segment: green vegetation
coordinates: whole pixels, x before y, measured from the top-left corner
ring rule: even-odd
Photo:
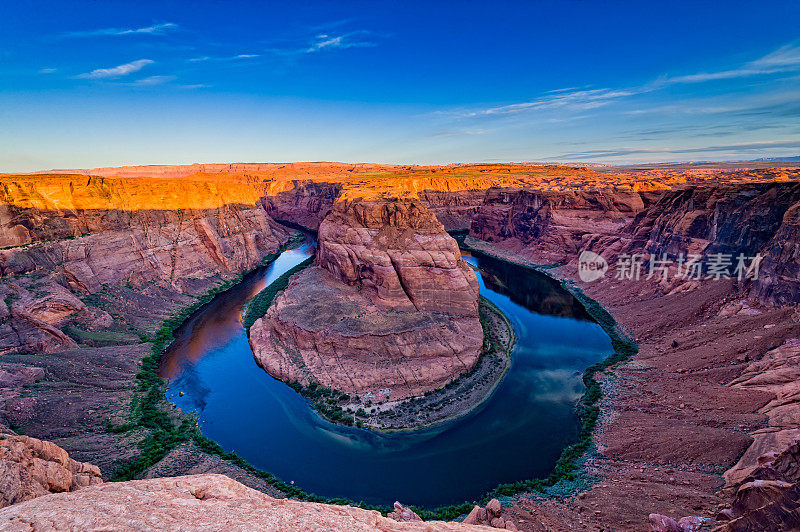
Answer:
[[[194,415],[179,416],[169,412],[165,396],[166,383],[157,374],[158,362],[164,350],[172,342],[174,332],[190,315],[220,292],[241,281],[242,276],[214,289],[178,314],[164,322],[153,339],[152,354],[144,358],[138,375],[139,393],[132,403],[130,421],[117,427],[109,424],[108,431],[117,433],[144,430],[147,434],[139,445],[142,452],[139,458],[119,468],[111,477],[116,481],[134,478],[159,461],[172,449],[181,444],[191,442],[203,451],[230,461],[256,477],[263,479],[288,496],[298,500],[356,506],[388,513],[389,508],[362,504],[342,498],[332,499],[318,496],[283,482],[270,473],[256,468],[234,453],[226,451],[213,441],[201,435]],[[424,519],[452,520],[469,512],[475,503],[484,504],[492,498],[532,491],[544,492],[562,481],[574,482],[580,474],[584,459],[592,444],[592,437],[600,412],[598,404],[603,392],[596,376],[628,359],[638,351],[636,343],[621,331],[613,318],[599,303],[587,296],[569,281],[562,281],[562,286],[576,297],[592,317],[610,336],[614,353],[604,360],[587,368],[582,376],[586,391],[576,409],[582,426],[577,442],[565,448],[549,476],[543,479],[532,479],[499,485],[478,501],[432,509],[412,508]],[[349,425],[354,423],[353,415],[342,410],[339,404],[350,399],[348,395],[313,383],[305,387],[293,382],[292,387],[309,401],[327,419]],[[310,258],[287,272],[255,296],[247,306],[243,321],[247,329],[265,313],[279,291],[285,289],[291,276],[312,263]],[[483,353],[491,353],[499,348],[510,349],[492,334],[487,334]],[[488,331],[484,309],[497,310],[487,299],[481,298],[482,311],[481,323]],[[356,425],[362,425],[357,418],[367,415],[361,408],[356,414]],[[531,266],[523,266],[534,271],[539,270]],[[264,263],[275,259],[272,255]]]
[[[165,397],[166,382],[158,376],[159,361],[164,351],[173,340],[175,331],[195,312],[218,294],[241,282],[247,272],[218,285],[202,296],[198,297],[195,302],[162,323],[152,339],[151,353],[142,360],[141,369],[136,376],[139,383],[138,390],[131,403],[131,410],[128,421],[123,424],[115,426],[109,422],[108,432],[119,433],[142,431],[145,435],[138,445],[141,451],[140,457],[119,467],[110,477],[115,481],[130,480],[161,460],[170,450],[182,443],[201,438],[195,418],[189,415],[179,416],[171,412]],[[270,254],[264,258],[257,267],[264,266],[275,260],[278,254]]]
[[[357,422],[354,415],[343,410],[340,405],[349,402],[350,396],[343,392],[325,387],[316,382],[312,381],[309,385],[305,387],[296,382],[286,383],[292,388],[308,400],[313,408],[324,418],[332,422],[352,426]],[[363,413],[363,409],[358,410]]]
[[[313,263],[314,258],[311,257],[286,272],[261,291],[246,304],[242,321],[243,326],[248,331],[255,321],[264,316],[267,310],[278,293],[287,287],[290,277]]]
[[[123,344],[128,343],[137,343],[138,337],[126,332],[107,330],[89,331],[73,326],[67,326],[63,328],[63,332],[79,343],[95,346],[106,346]]]

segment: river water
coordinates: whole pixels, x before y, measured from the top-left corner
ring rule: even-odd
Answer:
[[[202,434],[257,466],[312,493],[376,504],[390,504],[395,501],[432,507],[473,500],[500,483],[547,476],[564,447],[577,440],[579,426],[574,407],[584,390],[581,378],[582,370],[612,353],[610,338],[587,316],[579,303],[555,282],[544,275],[489,258],[465,256],[465,260],[478,267],[480,291],[506,314],[518,335],[511,368],[490,399],[469,415],[441,426],[405,433],[384,434],[332,424],[319,417],[300,395],[256,366],[241,321],[242,304],[283,273],[314,253],[312,241],[284,252],[270,265],[250,274],[242,283],[221,294],[197,312],[176,332],[176,339],[162,358],[160,374],[169,380],[167,398],[186,412],[197,411]]]

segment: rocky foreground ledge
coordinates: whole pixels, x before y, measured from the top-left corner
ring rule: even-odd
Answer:
[[[209,474],[101,484],[70,493],[52,494],[0,510],[0,528],[7,531],[88,530],[168,530],[245,531],[327,530],[403,532],[407,531],[462,532],[490,530],[483,526],[435,521],[427,522],[418,521],[400,522],[382,516],[379,512],[350,507],[276,499],[245,486],[223,475]]]
[[[68,453],[53,443],[11,433],[0,435],[0,530],[16,531],[101,530],[147,530],[266,531],[306,530],[310,531],[463,532],[485,530],[489,527],[517,530],[515,523],[503,514],[499,501],[495,498],[484,508],[476,506],[463,522],[424,521],[413,511],[396,502],[393,510],[385,517],[376,511],[349,506],[305,502],[273,497],[244,485],[222,474],[201,474],[121,482],[103,483],[99,469],[93,465],[72,460]]]

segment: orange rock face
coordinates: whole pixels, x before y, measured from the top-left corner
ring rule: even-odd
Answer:
[[[72,491],[102,482],[99,468],[93,465],[72,460],[64,450],[53,443],[19,435],[2,435],[0,441],[0,507],[6,506],[28,500],[51,493]]]
[[[363,400],[392,400],[421,395],[426,391],[438,388],[472,368],[477,361],[483,341],[482,329],[478,317],[478,287],[476,275],[461,259],[457,245],[427,208],[416,200],[340,201],[320,226],[317,265],[298,274],[261,319],[250,329],[250,343],[258,363],[275,378],[306,384],[315,381],[325,386],[357,395]]]
[[[359,287],[364,294],[374,299],[377,304],[392,308],[446,313],[452,315],[477,316],[477,279],[473,271],[461,258],[457,242],[444,231],[443,226],[425,206],[414,200],[344,200],[337,203],[321,225],[319,232],[319,246],[316,263],[346,284]]]

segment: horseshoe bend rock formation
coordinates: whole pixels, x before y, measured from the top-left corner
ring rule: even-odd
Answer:
[[[419,395],[442,386],[475,365],[482,346],[483,334],[478,315],[478,283],[474,272],[460,257],[458,246],[431,212],[416,199],[342,200],[337,202],[320,226],[316,265],[296,275],[266,313],[250,330],[250,341],[256,360],[270,374],[282,380],[306,385],[315,380],[324,386],[359,395],[364,399],[398,399]]]
[[[469,266],[461,260],[458,245],[444,230],[442,225],[424,205],[414,200],[360,200],[350,201],[346,199],[337,203],[320,226],[317,264],[348,285],[356,285],[376,298],[380,304],[393,308],[441,312],[464,316],[477,316],[477,278]]]

